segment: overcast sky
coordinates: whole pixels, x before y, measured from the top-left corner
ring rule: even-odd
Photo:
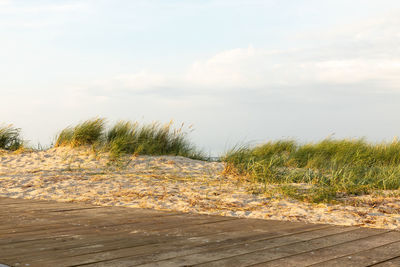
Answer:
[[[194,124],[195,131],[189,135],[193,141],[207,152],[218,154],[238,143],[249,142],[255,143],[282,138],[294,138],[300,141],[318,141],[332,134],[337,137],[364,137],[372,141],[390,140],[400,134],[400,1],[396,0],[212,0],[56,0],[0,0],[0,123],[12,123],[23,130],[24,137],[33,143],[49,144],[56,133],[64,127],[95,116],[107,117],[110,122],[121,119],[145,122],[155,121]]]

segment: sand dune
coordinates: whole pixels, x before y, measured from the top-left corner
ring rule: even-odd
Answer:
[[[261,194],[253,194],[254,184],[241,179],[226,176],[223,172],[225,164],[216,162],[207,162],[174,156],[148,156],[126,157],[112,161],[106,153],[96,153],[90,150],[62,148],[53,148],[46,151],[15,153],[0,150],[0,196],[16,198],[45,199],[69,202],[81,201],[98,205],[109,205],[158,209],[267,219],[272,219],[344,225],[361,225],[371,227],[394,229],[400,227],[400,201],[396,198],[379,198],[364,197],[363,204],[353,205],[312,204],[289,200],[267,197]]]

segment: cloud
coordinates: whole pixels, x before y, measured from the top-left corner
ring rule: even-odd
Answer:
[[[222,52],[208,59],[195,62],[188,70],[185,74],[184,78],[188,84],[192,84],[192,86],[199,86],[225,88],[240,87],[244,86],[249,87],[259,86],[263,79],[260,76],[260,68],[263,68],[262,72],[268,71],[264,68],[267,67],[264,62],[258,60],[261,56],[264,60],[269,51],[257,50],[250,46],[247,48],[239,48]]]
[[[197,61],[183,73],[174,75],[166,75],[144,71],[133,74],[118,75],[107,80],[96,82],[94,88],[102,87],[109,93],[117,91],[124,91],[139,94],[156,94],[175,97],[177,93],[188,94],[195,94],[224,93],[240,89],[249,90],[253,89],[267,92],[288,88],[321,85],[320,90],[325,90],[322,85],[345,85],[352,86],[367,83],[374,84],[382,90],[400,90],[400,58],[386,59],[372,58],[326,59],[320,60],[311,56],[306,59],[298,58],[297,53],[303,52],[276,52],[249,47],[245,49],[237,49],[223,52],[203,61]]]
[[[325,32],[306,34],[300,37],[315,41],[308,43],[309,48],[300,48],[284,50],[278,50],[256,49],[252,47],[231,50],[222,52],[208,59],[194,63],[186,75],[187,79],[194,84],[200,84],[204,86],[219,87],[262,88],[266,89],[281,86],[293,87],[305,85],[351,85],[367,83],[374,84],[382,90],[400,90],[400,34],[398,30],[400,26],[400,19],[399,12],[394,12],[386,16],[367,20],[345,27],[340,26]]]
[[[195,61],[183,71],[172,74],[156,73],[146,70],[135,73],[126,73],[94,82],[90,87],[93,93],[98,92],[111,95],[121,93],[143,95],[157,95],[161,97],[172,98],[181,96],[204,95],[220,96],[226,94],[238,95],[240,91],[253,92],[255,95],[273,93],[287,94],[322,93],[337,87],[342,87],[357,93],[395,92],[400,93],[400,35],[398,31],[400,27],[400,20],[396,13],[384,17],[367,20],[346,28],[340,26],[325,32],[293,37],[298,38],[314,38],[314,44],[305,48],[295,48],[283,50],[275,50],[259,48],[250,45],[246,48],[239,48],[223,51],[207,58]],[[303,88],[314,88],[310,92]]]
[[[301,105],[311,104],[316,105],[327,105],[335,99],[344,105],[363,97],[369,101],[379,94],[390,95],[400,94],[400,39],[396,29],[400,28],[400,20],[394,15],[379,19],[368,20],[353,27],[344,28],[340,27],[316,35],[308,47],[297,47],[289,49],[268,49],[251,46],[227,50],[193,62],[184,69],[172,73],[154,72],[148,69],[133,73],[124,73],[75,85],[74,89],[69,91],[64,98],[65,105],[69,107],[83,106],[92,101],[94,105],[112,103],[118,99],[137,101],[135,105],[142,105],[145,101],[169,105],[196,106],[196,101],[203,100],[215,106],[219,103],[231,102],[236,105],[251,106],[263,106],[267,104],[279,108],[275,103],[281,103]],[[310,38],[312,35],[295,36],[294,38]],[[347,97],[349,101],[342,98]]]

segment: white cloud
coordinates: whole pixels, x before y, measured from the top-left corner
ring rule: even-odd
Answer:
[[[90,82],[83,82],[71,90],[61,90],[68,93],[62,98],[66,107],[77,108],[91,102],[95,105],[114,103],[112,99],[133,99],[140,102],[151,101],[173,106],[195,106],[198,99],[205,100],[212,105],[223,102],[227,99],[249,105],[275,100],[285,102],[294,101],[298,104],[315,103],[326,103],[344,92],[352,97],[363,96],[372,98],[371,94],[381,93],[388,94],[400,94],[400,38],[392,38],[389,30],[384,33],[375,29],[393,29],[393,35],[397,34],[395,24],[400,28],[400,20],[388,17],[381,20],[368,21],[350,30],[346,28],[342,33],[347,38],[339,38],[340,32],[336,29],[331,31],[329,45],[315,45],[309,49],[299,48],[280,50],[274,50],[258,48],[251,46],[223,51],[208,58],[195,61],[185,69],[172,75],[144,70],[134,73],[124,73]],[[329,34],[325,34],[322,38],[328,38]]]
[[[255,62],[254,59],[260,56],[264,56],[264,51],[254,49],[251,45],[246,49],[241,48],[225,51],[224,51],[208,59],[195,62],[189,69],[184,76],[184,79],[193,86],[220,87],[218,88],[249,86],[253,87],[259,85],[260,79],[259,74],[254,65],[260,66],[259,62]]]
[[[346,84],[351,85],[367,83],[374,83],[384,90],[400,90],[400,34],[398,30],[400,26],[400,17],[395,14],[381,18],[365,21],[353,27],[334,29],[330,34],[325,34],[324,38],[329,38],[330,45],[316,46],[311,49],[299,49],[280,51],[274,51],[262,49],[256,49],[252,47],[224,51],[208,59],[196,62],[191,67],[184,76],[188,85],[197,86],[239,88],[252,88],[257,87],[266,89],[278,86],[292,86],[320,84]]]
[[[189,80],[195,84],[200,84],[214,87],[218,86],[246,88],[258,87],[267,88],[279,86],[294,86],[320,84],[345,84],[352,85],[372,82],[381,86],[381,89],[400,90],[400,31],[400,19],[399,12],[394,12],[386,16],[359,22],[352,26],[339,27],[323,33],[303,35],[303,39],[312,37],[316,41],[321,40],[326,42],[308,49],[300,49],[281,51],[273,51],[261,49],[256,49],[250,46],[246,49],[236,49],[220,53],[207,60],[196,62],[188,72],[187,76]]]
[[[95,84],[111,91],[121,89],[139,93],[152,93],[171,88],[175,89],[182,88],[182,90],[209,93],[211,89],[214,92],[235,89],[258,89],[266,91],[280,87],[294,87],[308,85],[328,84],[333,85],[356,85],[371,82],[383,86],[380,90],[400,90],[400,58],[386,59],[378,59],[372,54],[372,58],[326,59],[321,60],[310,56],[306,59],[298,58],[297,52],[279,52],[259,50],[250,47],[246,49],[237,49],[223,52],[203,61],[196,61],[186,72],[172,76],[152,73],[144,71],[134,74],[121,75],[99,82]]]
[[[352,27],[333,29],[327,33],[321,33],[321,37],[315,37],[329,40],[328,45],[319,45],[306,49],[273,50],[256,48],[252,46],[223,51],[209,58],[196,61],[185,70],[174,75],[144,71],[138,73],[118,75],[95,83],[94,88],[100,87],[109,92],[122,90],[144,94],[159,94],[165,96],[175,97],[180,94],[210,94],[232,90],[251,89],[267,92],[271,90],[284,90],[298,87],[304,88],[309,86],[322,91],[329,90],[324,86],[347,85],[361,93],[365,92],[365,83],[376,87],[376,91],[389,91],[400,92],[400,35],[398,31],[400,27],[400,20],[397,16],[393,15],[365,21]]]
[[[321,82],[335,84],[335,83],[346,84],[353,84],[365,82],[378,82],[383,85],[388,89],[399,89],[400,83],[400,58],[391,60],[367,59],[334,60],[324,61],[315,63],[309,69],[317,74],[316,79]]]

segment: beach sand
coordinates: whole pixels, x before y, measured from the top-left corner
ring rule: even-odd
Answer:
[[[349,198],[346,204],[314,204],[260,194],[254,194],[254,183],[224,174],[224,163],[199,161],[177,156],[139,156],[125,157],[112,161],[106,153],[97,153],[89,149],[73,149],[62,147],[36,152],[14,152],[0,151],[0,197],[52,200],[66,202],[84,202],[96,205],[121,206],[136,208],[147,208],[176,211],[266,219],[296,221],[342,225],[357,225],[378,228],[395,229],[400,228],[400,198],[392,197],[378,197],[366,196]]]

